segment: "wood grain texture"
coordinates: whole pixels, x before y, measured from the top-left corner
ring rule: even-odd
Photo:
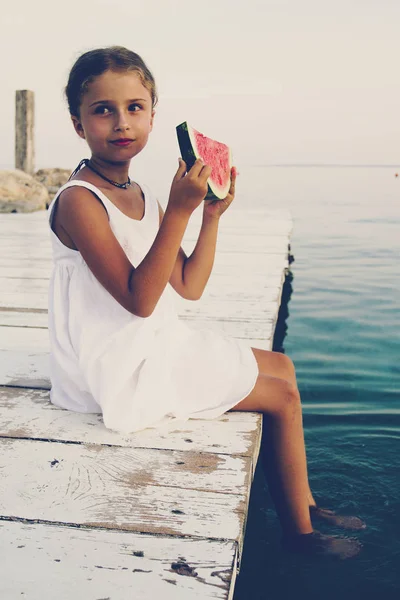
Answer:
[[[83,599],[90,600],[164,599],[169,600],[228,600],[233,596],[236,546],[234,542],[171,537],[79,528],[1,521],[0,526],[0,597],[6,600],[16,600],[22,597],[31,600],[46,600],[52,598],[59,600]]]
[[[250,487],[250,461],[245,457],[229,457],[222,455],[174,452],[93,445],[58,444],[39,441],[4,438],[0,440],[0,517],[30,519],[63,524],[74,524],[147,533],[236,540],[241,548]],[[242,492],[232,494],[234,488]]]
[[[48,391],[28,388],[14,388],[0,387],[0,437],[6,437],[36,439],[139,448],[147,448],[219,454],[240,455],[250,457],[253,462],[257,460],[257,450],[261,437],[261,414],[246,412],[228,412],[216,419],[209,420],[193,419],[186,421],[176,420],[157,428],[150,428],[127,435],[105,428],[101,414],[77,413],[61,409],[50,403]]]
[[[142,600],[211,598],[232,599],[236,574],[240,564],[251,484],[260,447],[262,416],[255,413],[229,412],[214,420],[175,421],[126,436],[106,429],[100,415],[72,413],[49,404],[49,343],[47,327],[47,290],[52,267],[50,236],[45,210],[32,214],[0,214],[0,474],[0,597],[37,600],[54,596],[62,600],[73,597],[94,600],[137,598]],[[293,223],[287,211],[268,209],[252,211],[234,209],[225,213],[221,221],[214,268],[203,297],[195,303],[177,301],[178,315],[194,328],[212,328],[255,347],[271,349],[285,273],[288,267],[288,244]],[[200,209],[191,217],[182,244],[188,254],[193,247],[202,221]]]

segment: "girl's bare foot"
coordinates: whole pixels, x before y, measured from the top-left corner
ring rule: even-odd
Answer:
[[[354,557],[360,552],[362,545],[357,539],[326,535],[322,534],[315,530],[311,533],[305,534],[295,534],[289,537],[285,537],[282,542],[285,549],[289,551],[310,555],[325,555],[335,557],[341,559],[346,559]]]
[[[319,520],[328,522],[335,526],[345,529],[352,530],[361,530],[366,528],[366,524],[359,517],[353,516],[345,516],[337,515],[334,511],[316,506],[310,506],[310,515],[312,520]]]

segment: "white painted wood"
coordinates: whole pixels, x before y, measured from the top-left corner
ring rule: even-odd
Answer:
[[[0,327],[0,352],[12,351],[13,350],[25,351],[34,353],[35,351],[40,353],[49,351],[49,336],[47,330],[34,328],[8,327]]]
[[[49,353],[47,352],[34,350],[33,353],[23,350],[6,350],[0,351],[0,385],[19,386],[37,388],[50,389],[49,368]],[[28,327],[23,331],[29,331]]]
[[[13,292],[3,291],[0,297],[0,308],[7,309],[36,309],[47,310],[48,304],[46,293],[30,291],[28,295],[22,291]],[[228,306],[225,312],[234,318],[237,310],[242,315],[245,311],[245,306],[242,306],[243,302],[237,301],[233,297],[232,306]],[[195,302],[185,301],[186,304],[190,313],[193,309],[199,310],[204,305],[206,305],[207,296]],[[279,288],[274,288],[269,291],[267,287],[267,293],[271,300],[266,300],[263,302],[275,302],[274,308],[276,309],[276,299],[279,292]],[[208,312],[212,315],[212,308],[208,307]],[[217,316],[223,311],[223,307],[221,307]],[[249,316],[251,319],[251,310],[249,310]],[[249,293],[249,300],[251,300],[251,293]],[[252,310],[256,304],[253,302]],[[12,278],[6,281],[13,281]],[[229,299],[225,300],[228,304]]]
[[[217,248],[226,252],[231,251],[239,253],[248,253],[254,248],[255,251],[265,253],[277,253],[284,252],[287,248],[287,235],[274,236],[263,233],[258,233],[253,231],[239,232],[220,231],[217,244]],[[28,256],[41,256],[51,254],[50,238],[30,238],[27,236],[23,238],[21,237],[0,237],[0,247],[2,256],[12,256],[19,252]],[[183,243],[191,244],[198,236],[197,230],[190,233],[186,233],[183,239]]]
[[[32,389],[36,387],[48,388],[47,288],[52,266],[50,236],[46,211],[28,214],[0,215],[0,383],[24,387],[0,388],[0,516],[44,520],[54,525],[0,521],[0,552],[11,558],[5,569],[7,577],[0,576],[0,597],[4,596],[2,585],[11,585],[17,576],[14,567],[27,576],[22,580],[26,597],[43,599],[50,588],[60,599],[80,595],[89,599],[138,597],[143,598],[232,598],[236,568],[240,561],[250,488],[261,442],[261,414],[229,412],[214,420],[175,421],[158,429],[150,429],[126,436],[105,429],[100,415],[84,415],[61,410],[48,403],[48,390]],[[293,223],[287,211],[266,209],[254,211],[232,209],[221,220],[214,268],[204,295],[197,303],[178,303],[178,314],[192,326],[214,328],[256,347],[271,348],[284,277],[288,264],[288,242]],[[138,540],[148,540],[148,569],[132,573],[124,569],[125,549]],[[178,575],[170,568],[165,578],[164,557],[168,563],[175,552],[173,544],[186,545],[181,555],[203,569],[197,578]],[[182,245],[189,254],[196,240],[202,218],[199,211],[191,217]],[[228,539],[223,560],[216,557],[225,542],[197,539],[204,537]],[[65,551],[59,563],[53,558],[53,549]],[[93,529],[79,529],[75,526],[84,523]],[[39,581],[32,586],[32,576],[38,575]],[[76,582],[78,591],[74,594],[71,582]],[[212,568],[219,561],[223,568]]]
[[[230,233],[224,232],[219,234],[217,249],[225,252],[230,251],[245,254],[254,251],[261,252],[266,254],[273,253],[284,253],[287,248],[287,236],[279,236],[257,235],[253,232],[249,231],[246,235],[234,232]],[[16,239],[12,238],[8,239],[0,238],[0,248],[3,257],[11,256],[20,253],[29,256],[39,258],[50,253],[50,240],[33,240],[28,238],[22,239]],[[183,244],[187,243],[188,247],[197,237],[197,232],[193,232],[192,235],[186,234],[183,239]]]
[[[0,516],[8,518],[14,517],[66,524],[70,523],[112,529],[172,535],[237,540],[241,548],[250,486],[250,459],[246,457],[193,453],[192,459],[187,452],[181,452],[74,444],[50,443],[38,441],[3,438],[0,442]],[[227,493],[231,486],[242,493]],[[223,469],[222,464],[228,464],[229,468]],[[223,461],[229,458],[229,464]]]
[[[278,272],[283,265],[285,269],[288,265],[288,258],[287,246],[283,251],[265,253],[256,251],[249,253],[218,250],[215,259],[212,273],[219,273],[223,274],[236,273],[247,275],[247,270],[250,266],[252,272],[258,273],[268,279],[269,274]],[[28,277],[31,279],[49,279],[52,267],[52,263],[51,252],[34,257],[31,253],[15,253],[14,251],[6,252],[1,250],[0,263],[0,277],[20,278],[20,272],[24,278]]]
[[[16,388],[0,387],[0,437],[6,437],[79,442],[136,448],[147,448],[225,454],[246,456],[256,460],[257,456],[254,449],[259,443],[262,414],[246,412],[228,412],[216,419],[209,420],[191,419],[187,421],[176,420],[157,428],[149,428],[129,435],[110,430],[105,427],[100,414],[78,413],[60,409],[49,402],[49,391],[26,388]]]
[[[52,453],[64,463],[61,470],[66,474],[73,471],[78,458],[81,469],[89,471],[81,478],[80,474],[76,475],[81,482],[79,486],[81,489],[83,480],[90,479],[89,488],[90,495],[95,498],[98,494],[97,485],[101,488],[107,487],[109,493],[119,495],[122,488],[132,488],[150,485],[189,489],[200,491],[211,491],[223,494],[244,495],[249,486],[248,468],[249,460],[248,456],[208,453],[199,453],[187,448],[183,451],[113,446],[85,442],[80,444],[50,444],[31,439],[9,438],[9,440],[0,439],[0,447],[4,449],[4,454],[10,458],[10,464],[29,453],[32,461],[34,455],[40,465]],[[11,472],[6,469],[1,473],[4,477]],[[94,481],[92,471],[96,471],[95,476],[99,482]],[[109,467],[103,472],[105,463]],[[112,491],[114,485],[116,490]],[[60,468],[58,464],[54,466]]]
[[[238,251],[233,253],[224,251],[224,248],[219,248],[216,254],[214,265],[221,263],[235,265],[239,267],[250,262],[254,265],[258,265],[263,271],[268,271],[268,264],[275,262],[279,263],[282,257],[282,252],[271,252],[267,254],[260,252],[253,252],[251,259],[245,254]],[[29,267],[33,269],[37,266],[49,265],[52,261],[50,247],[47,252],[34,259],[27,253],[18,255],[12,253],[6,257],[3,252],[0,257],[0,266],[14,265],[17,266],[21,264]]]
[[[12,257],[4,258],[0,258],[0,277],[4,278],[23,279],[49,279],[50,277],[52,265],[50,257],[46,260],[40,259],[33,259],[21,257],[16,259]]]
[[[217,251],[214,270],[202,298],[196,302],[185,301],[176,295],[179,316],[196,328],[208,327],[229,336],[248,341],[254,347],[269,349],[274,331],[284,272],[287,267],[287,255],[288,231],[292,223],[280,220],[281,233],[286,229],[286,234],[271,236],[253,235],[253,227],[260,233],[266,224],[260,216],[237,212],[225,221],[226,232],[248,230],[247,235],[233,234],[235,245],[246,246],[249,235],[260,251],[249,253]],[[26,331],[21,335],[9,329],[0,328],[1,339],[0,347],[6,354],[0,367],[0,383],[12,385],[31,385],[35,387],[49,387],[48,368],[48,335],[42,331],[36,332],[30,327],[30,332]],[[36,310],[47,311],[48,278],[50,271],[50,263],[47,268],[35,267],[35,272],[20,270],[21,277],[1,277],[0,282],[0,325],[27,326],[27,316],[22,311],[18,317],[18,311]],[[7,242],[17,239],[21,240],[30,267],[34,259],[31,254],[39,246],[31,247],[29,236],[15,229]],[[284,239],[285,253],[266,255],[262,252],[264,243],[280,243]],[[44,316],[32,315],[32,323],[39,322],[41,327],[46,327]],[[41,244],[48,247],[46,256],[50,257],[49,239],[43,238]],[[223,233],[218,248],[225,248]],[[44,220],[42,231],[43,237],[48,228]],[[29,215],[39,224],[41,217]],[[276,232],[271,220],[266,225]],[[39,271],[44,277],[31,277]],[[14,248],[12,258],[2,260],[15,260]],[[29,219],[18,220],[27,224]],[[31,232],[30,238],[37,236]],[[9,219],[8,223],[16,223]],[[42,256],[42,250],[37,254]]]
[[[16,600],[22,598],[29,600],[70,600],[74,597],[78,600],[126,600],[130,598],[137,600],[223,600],[231,598],[233,594],[236,546],[235,542],[143,535],[131,533],[14,522],[0,520],[0,597],[5,600]]]
[[[207,328],[217,331],[229,336],[246,341],[251,346],[253,341],[258,340],[264,343],[268,343],[272,342],[273,332],[275,328],[275,321],[272,320],[272,317],[261,321],[254,319],[250,321],[235,319],[215,319],[211,320],[196,314],[186,315],[181,318],[189,323],[191,327],[198,329]]]
[[[23,312],[12,310],[0,310],[0,326],[30,327],[43,328],[47,328],[48,324],[48,316],[47,311],[33,312],[27,311]],[[7,332],[0,329],[0,339],[7,336]]]
[[[0,308],[17,309],[38,309],[47,310],[48,304],[46,297],[42,292],[37,293],[33,292],[27,295],[22,292],[12,292],[2,291],[0,298]]]
[[[259,226],[262,230],[260,223],[260,219],[265,219],[265,231],[270,229],[277,232],[286,231],[289,225],[293,221],[289,210],[270,206],[266,206],[261,208],[235,207],[232,205],[229,210],[225,212],[220,221],[220,229],[227,229],[237,226],[242,231],[245,224],[250,224],[255,227]],[[43,232],[48,231],[48,216],[47,211],[36,211],[33,213],[17,213],[13,214],[5,213],[1,215],[0,227],[5,233],[9,233],[25,231],[29,235],[39,235]],[[188,226],[196,228],[200,226],[201,220],[202,207],[200,206],[191,216]],[[35,227],[30,226],[33,222]]]
[[[182,320],[187,322],[192,328],[201,328],[205,327],[215,329],[229,336],[250,341],[258,339],[264,342],[271,342],[272,333],[272,329],[275,324],[275,315],[262,324],[255,320],[249,321],[245,320],[221,319],[210,322],[210,320],[203,319],[198,315],[192,316],[181,316]],[[16,327],[43,328],[47,330],[48,322],[48,318],[47,311],[33,312],[29,311],[21,312],[17,310],[0,310],[0,339],[7,340],[9,336],[13,336],[13,330],[7,331],[2,329],[1,326]]]
[[[279,269],[266,275],[258,272],[244,273],[243,275],[235,269],[231,267],[225,267],[223,273],[219,268],[212,274],[209,280],[210,287],[204,291],[203,298],[211,298],[217,296],[224,296],[226,300],[233,299],[248,299],[250,296],[256,300],[265,301],[273,300],[276,296],[276,290],[280,285],[282,277],[282,264]],[[47,299],[49,284],[49,279],[45,278],[27,278],[21,277],[0,277],[0,290],[2,290],[1,297],[4,294],[24,294],[29,298],[33,294],[41,294]],[[242,282],[242,288],[238,290],[237,281],[238,276]],[[198,302],[189,304],[198,304]]]
[[[49,344],[48,332],[46,328],[4,326],[0,328],[0,385],[25,386],[35,388],[50,389]],[[243,320],[225,320],[217,321],[207,316],[200,320],[194,312],[190,315],[194,320],[189,323],[194,328],[208,328],[239,339],[251,347],[270,349],[275,323],[271,321],[266,324],[260,320],[250,323]],[[250,328],[254,337],[248,338]]]
[[[259,300],[253,300],[250,295],[247,301],[232,299],[234,300],[225,300],[222,302],[207,302],[205,299],[204,302],[198,301],[198,303],[188,303],[180,310],[179,314],[188,317],[192,316],[201,317],[204,319],[215,320],[227,318],[229,315],[229,320],[258,320],[266,323],[276,310],[279,297],[280,291],[277,287],[271,294],[274,298],[269,302],[263,303]]]

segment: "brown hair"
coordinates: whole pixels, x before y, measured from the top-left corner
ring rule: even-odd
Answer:
[[[87,90],[88,86],[95,78],[108,70],[119,71],[133,71],[137,72],[143,85],[148,89],[152,99],[153,109],[158,101],[158,97],[154,77],[140,56],[132,51],[121,46],[111,46],[113,47],[102,48],[89,51],[83,54],[77,59],[70,72],[68,82],[65,89],[65,93],[68,103],[70,114],[78,118],[80,117],[79,110],[82,98]]]

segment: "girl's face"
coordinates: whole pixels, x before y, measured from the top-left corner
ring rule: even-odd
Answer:
[[[81,138],[85,139],[92,151],[92,155],[112,163],[122,163],[128,161],[140,152],[146,145],[149,135],[152,130],[154,114],[150,92],[143,86],[137,73],[133,71],[124,72],[106,71],[89,84],[88,90],[83,96],[80,108],[80,119],[71,117],[76,131]],[[131,140],[125,144],[116,144],[120,139]]]

